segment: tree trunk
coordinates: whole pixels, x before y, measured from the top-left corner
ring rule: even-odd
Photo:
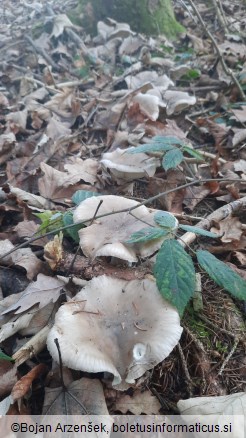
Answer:
[[[170,38],[174,39],[179,33],[185,30],[176,20],[173,11],[171,0],[79,0],[79,5],[75,13],[70,15],[71,19],[76,19],[78,25],[78,16],[82,16],[82,25],[87,32],[95,32],[96,28],[96,24],[99,20],[103,20],[107,17],[112,18],[119,22],[126,22],[131,26],[132,30],[149,35],[156,35],[163,34]]]

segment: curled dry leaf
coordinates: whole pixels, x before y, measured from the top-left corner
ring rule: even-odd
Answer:
[[[51,302],[56,302],[60,295],[62,289],[64,285],[64,282],[54,277],[47,276],[43,274],[39,274],[36,281],[29,284],[24,293],[18,301],[14,304],[1,313],[1,315],[5,315],[11,313],[17,315],[28,310],[32,307],[36,305],[40,308],[45,306]]]
[[[53,204],[48,200],[41,196],[30,193],[23,190],[15,187],[9,186],[11,194],[15,195],[18,201],[23,201],[27,203],[29,207],[34,207],[38,209],[51,209]]]
[[[10,392],[14,385],[17,381],[17,369],[16,365],[8,361],[1,359],[0,360],[0,396],[1,398],[8,394]]]
[[[48,368],[44,363],[43,365],[42,363],[37,365],[30,371],[24,376],[17,381],[13,388],[11,392],[11,396],[13,401],[14,402],[23,397],[27,394],[34,380],[38,378],[48,370]]]
[[[47,341],[48,348],[55,361],[59,361],[57,349],[54,341],[57,337],[59,343],[63,362],[68,367],[89,372],[108,372],[114,375],[113,385],[119,385],[123,380],[128,384],[134,384],[136,379],[142,376],[147,370],[152,368],[168,356],[179,340],[182,330],[177,310],[164,300],[161,296],[154,281],[148,279],[127,281],[112,278],[104,275],[93,279],[76,295],[74,299],[60,308],[56,314],[55,323],[48,336]]]
[[[217,227],[210,230],[216,232],[220,235],[222,235],[221,240],[221,241],[225,243],[229,243],[237,241],[240,241],[241,238],[243,233],[241,221],[236,217],[232,217],[231,215],[218,222],[214,222],[216,226]]]
[[[119,184],[125,181],[132,181],[137,178],[147,177],[145,176],[151,177],[155,174],[156,170],[160,163],[158,159],[154,158],[151,158],[147,155],[143,153],[135,156],[133,161],[132,155],[128,154],[133,148],[123,149],[119,149],[119,148],[114,151],[105,153],[102,156],[101,163],[105,170],[109,169],[111,173]]]
[[[128,240],[130,235],[142,229],[147,225],[152,226],[156,225],[154,219],[155,211],[151,210],[144,206],[140,206],[132,212],[122,212],[100,218],[93,221],[93,224],[79,230],[80,245],[85,255],[91,258],[102,256],[111,256],[132,262],[137,261],[137,256],[146,257],[152,254],[159,249],[164,239],[164,237],[145,242],[130,244],[124,242]],[[100,202],[103,201],[99,209],[98,215],[108,214],[121,209],[129,209],[138,205],[137,201],[132,200],[118,196],[106,195],[105,196],[91,197],[82,202],[74,211],[74,224],[82,221],[86,222],[93,217]]]
[[[42,261],[37,258],[30,248],[20,248],[22,249],[17,249],[11,254],[7,258],[3,258],[3,263],[8,265],[11,264],[17,265],[22,267],[26,270],[28,279],[31,280],[39,273],[43,265]],[[9,240],[1,241],[0,257],[4,257],[2,256],[9,251],[13,250],[15,247]]]

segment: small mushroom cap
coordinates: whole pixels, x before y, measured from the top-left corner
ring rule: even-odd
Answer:
[[[131,235],[147,226],[157,226],[154,220],[155,210],[151,210],[142,205],[130,212],[122,212],[96,219],[93,224],[79,231],[80,241],[80,245],[85,255],[91,258],[99,256],[111,256],[132,262],[137,261],[137,256],[144,257],[151,255],[159,249],[165,237],[141,243],[133,244],[129,244],[125,243]],[[129,209],[138,205],[137,201],[131,200],[123,197],[110,195],[103,195],[105,196],[92,197],[85,200],[75,209],[73,218],[75,223],[88,220],[93,217],[100,201],[103,201],[98,212],[98,216],[123,209]]]
[[[112,278],[105,275],[92,279],[76,296],[74,300],[62,306],[56,314],[55,323],[48,336],[47,345],[52,356],[58,362],[58,352],[54,340],[58,339],[63,364],[74,369],[90,372],[108,372],[114,375],[113,385],[118,385],[123,381],[132,384],[148,370],[152,368],[167,357],[179,341],[182,331],[177,310],[162,298],[156,286],[155,282],[150,279],[127,281]]]
[[[128,152],[135,148],[121,149],[119,148],[112,152],[108,152],[103,154],[101,162],[102,165],[106,170],[109,169],[111,174],[115,177],[116,181],[119,183],[126,181],[132,181],[137,178],[140,178],[148,176],[151,177],[155,174],[157,166],[160,164],[159,159],[155,158],[151,158],[147,155],[143,153],[137,154],[134,158]]]

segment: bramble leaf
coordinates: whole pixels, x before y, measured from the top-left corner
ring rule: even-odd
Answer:
[[[83,190],[77,190],[72,197],[72,199],[73,203],[77,205],[79,204],[86,199],[95,196],[99,196],[102,194],[95,192]]]
[[[175,216],[168,212],[164,211],[159,211],[154,215],[154,219],[157,224],[170,230],[176,229],[178,225],[178,221],[175,217]]]
[[[198,250],[196,253],[198,262],[200,265],[217,284],[222,287],[226,290],[231,293],[232,296],[241,300],[246,300],[246,281],[235,272],[232,269],[209,252],[205,250]]]
[[[81,228],[85,228],[83,224],[76,224],[72,227],[67,228],[64,230],[65,234],[69,235],[76,243],[79,243],[80,239],[79,238],[78,232]],[[67,211],[63,216],[63,226],[73,225],[73,215],[71,211]]]
[[[195,288],[195,269],[191,258],[179,243],[173,239],[169,239],[164,242],[158,253],[154,267],[154,273],[159,291],[163,297],[177,308],[181,317],[188,302],[193,295]]]
[[[184,158],[183,154],[181,150],[177,148],[173,149],[168,151],[164,156],[162,163],[163,168],[167,171],[167,170],[175,168],[182,162]]]
[[[124,243],[130,244],[135,243],[141,243],[156,239],[163,237],[168,234],[168,232],[159,228],[151,227],[147,227],[134,233],[130,236],[130,239],[125,241]]]
[[[219,236],[218,234],[214,233],[211,232],[200,228],[195,226],[183,225],[179,225],[179,228],[185,231],[192,232],[196,234],[213,238],[218,238]]]

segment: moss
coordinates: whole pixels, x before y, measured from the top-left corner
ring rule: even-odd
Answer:
[[[171,0],[159,0],[158,4],[151,10],[148,5],[150,4],[149,0],[89,0],[79,0],[79,4],[75,11],[70,13],[69,18],[78,25],[78,17],[81,16],[81,23],[85,30],[91,33],[96,31],[96,25],[98,21],[110,17],[120,22],[127,22],[134,31],[145,33],[146,35],[163,34],[174,40],[178,33],[183,32],[184,28],[176,21],[171,4]]]

